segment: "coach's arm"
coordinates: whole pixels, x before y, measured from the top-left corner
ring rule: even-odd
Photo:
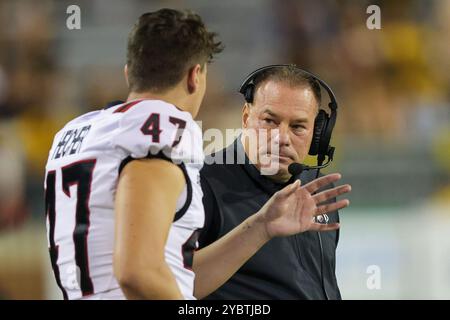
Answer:
[[[196,275],[194,289],[194,296],[200,299],[207,296],[218,288],[224,283],[253,255],[268,241],[274,237],[287,236],[306,231],[331,231],[339,228],[339,223],[321,224],[312,222],[314,216],[339,210],[349,205],[349,201],[345,199],[336,202],[323,204],[328,200],[351,191],[350,185],[343,185],[314,194],[319,189],[342,178],[340,174],[330,174],[312,181],[301,188],[298,181],[275,193],[262,208],[224,236],[218,240],[204,248],[195,252],[193,263],[193,269]]]

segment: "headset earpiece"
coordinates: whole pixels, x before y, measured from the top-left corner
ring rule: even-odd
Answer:
[[[321,135],[321,140],[319,146],[319,150],[318,154],[321,155],[326,155],[330,158],[334,157],[333,156],[334,151],[334,147],[331,147],[330,144],[332,133],[335,125],[337,114],[336,109],[338,108],[332,103],[330,103],[329,106],[331,110],[331,111],[330,115],[327,115],[327,120],[324,128]]]
[[[253,101],[254,85],[255,84],[251,83],[246,86],[244,94],[245,101],[248,103],[252,103]]]
[[[328,116],[326,112],[325,111],[321,109],[318,113],[315,119],[313,135],[309,151],[309,155],[318,155],[321,150],[322,140],[323,134],[327,125],[328,120]]]

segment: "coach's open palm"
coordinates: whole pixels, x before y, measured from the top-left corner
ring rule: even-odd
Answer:
[[[330,174],[312,181],[304,186],[300,186],[300,181],[297,181],[274,194],[270,200],[263,207],[260,212],[264,220],[268,237],[287,236],[307,231],[328,231],[338,229],[339,223],[323,224],[319,224],[314,221],[315,216],[335,211],[348,206],[350,200],[344,199],[333,203],[325,204],[320,204],[326,201],[351,191],[350,185],[344,185],[340,186],[314,194],[319,189],[329,184],[337,181],[341,178],[341,174]]]

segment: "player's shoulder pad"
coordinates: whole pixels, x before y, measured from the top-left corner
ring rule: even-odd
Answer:
[[[126,105],[121,106],[113,113],[121,113],[118,127],[112,137],[112,143],[115,147],[120,149],[133,158],[160,157],[168,158],[175,162],[189,161],[192,158],[190,145],[197,141],[199,132],[201,137],[201,130],[193,119],[190,113],[181,110],[171,104],[158,100],[142,100],[127,108]]]

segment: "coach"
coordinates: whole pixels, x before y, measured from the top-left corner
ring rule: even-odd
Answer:
[[[284,187],[292,177],[287,168],[293,162],[302,163],[308,153],[316,155],[320,137],[320,132],[326,125],[327,112],[319,109],[321,101],[321,92],[318,79],[291,64],[266,68],[254,74],[241,90],[246,100],[242,114],[242,135],[230,146],[210,156],[209,160],[221,158],[223,161],[205,165],[201,173],[201,178],[206,219],[205,225],[199,240],[200,247],[204,247],[223,236],[261,208],[273,194]],[[216,291],[206,298],[211,299],[341,299],[335,273],[335,253],[339,237],[339,230],[319,233],[307,232],[284,238],[275,238],[270,241],[240,268],[238,272]],[[270,175],[262,174],[263,165],[259,156],[251,152],[249,131],[259,133],[258,129],[279,129],[279,155],[275,155],[279,161],[279,170]],[[302,171],[300,178],[303,185],[314,179],[317,171]],[[340,221],[337,212],[328,216],[324,215],[322,221],[326,223]],[[270,135],[268,135],[265,148],[258,145],[258,150],[263,149],[270,151]],[[245,163],[239,163],[239,154],[244,154]],[[234,159],[233,164],[229,164],[230,159]]]

